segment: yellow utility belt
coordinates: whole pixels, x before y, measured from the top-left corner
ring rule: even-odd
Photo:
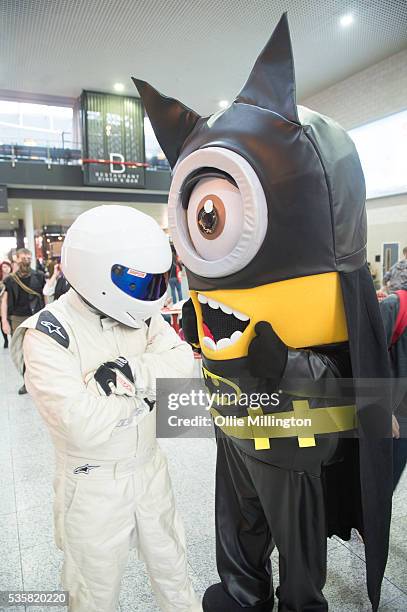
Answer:
[[[275,438],[297,437],[300,447],[316,446],[315,435],[320,434],[334,433],[353,430],[357,427],[356,405],[352,405],[310,409],[308,400],[293,400],[293,410],[268,414],[264,414],[261,407],[248,407],[248,416],[242,417],[224,417],[214,408],[210,409],[214,422],[226,435],[241,439],[254,439],[255,450],[270,449],[270,439]]]

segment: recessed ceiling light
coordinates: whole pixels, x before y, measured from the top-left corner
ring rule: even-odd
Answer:
[[[352,14],[346,14],[340,18],[340,25],[343,27],[348,27],[354,22],[354,18]]]
[[[10,221],[10,224],[13,225],[14,225],[14,221]]]
[[[123,84],[121,83],[115,83],[113,87],[116,92],[123,92],[125,88]]]
[[[228,107],[229,103],[227,100],[220,100],[218,104],[221,109],[226,109]]]

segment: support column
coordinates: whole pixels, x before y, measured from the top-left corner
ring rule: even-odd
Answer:
[[[33,209],[31,200],[26,200],[24,204],[24,219],[27,248],[32,252],[32,268],[35,269],[36,267],[35,244],[34,234],[34,230]]]
[[[22,219],[18,219],[18,225],[16,229],[16,245],[17,249],[24,248],[24,237],[25,235],[24,222]]]

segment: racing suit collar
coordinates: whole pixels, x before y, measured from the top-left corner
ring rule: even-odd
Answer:
[[[101,316],[101,323],[103,331],[107,331],[112,328],[120,324],[119,323],[119,322],[107,317],[103,316]]]
[[[119,322],[107,317],[94,309],[83,300],[76,291],[71,288],[66,295],[66,301],[76,310],[80,313],[80,315],[90,320],[95,321],[95,317],[99,319],[103,331],[106,331],[120,324]]]

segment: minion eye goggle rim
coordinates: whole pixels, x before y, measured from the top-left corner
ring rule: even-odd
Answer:
[[[202,180],[212,178],[218,178],[226,180],[238,189],[238,185],[231,175],[226,172],[216,168],[208,167],[202,167],[188,175],[184,181],[181,188],[181,204],[183,209],[187,210],[192,191],[197,184]]]
[[[168,207],[168,221],[174,244],[186,268],[195,274],[209,278],[218,278],[225,277],[245,267],[257,253],[265,237],[268,224],[268,214],[266,197],[258,176],[250,164],[239,153],[222,147],[211,146],[196,150],[177,163],[173,171],[173,178],[169,194]],[[244,223],[240,239],[230,253],[220,259],[208,261],[200,257],[191,241],[186,212],[192,190],[198,180],[213,177],[225,179],[237,187],[241,195],[244,214]]]

